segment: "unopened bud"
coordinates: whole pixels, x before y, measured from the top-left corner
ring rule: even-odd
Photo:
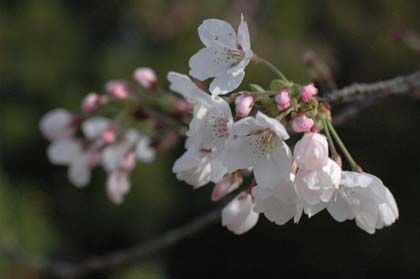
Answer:
[[[152,89],[156,88],[157,82],[157,77],[155,72],[153,69],[146,67],[142,67],[136,69],[133,74],[133,78],[146,89]]]
[[[99,106],[100,102],[100,97],[97,93],[93,93],[93,92],[86,95],[81,104],[81,110],[86,113],[87,113],[95,109]]]
[[[112,96],[117,99],[124,99],[128,97],[132,91],[128,83],[124,81],[112,80],[107,83],[105,87],[106,87],[106,91]]]
[[[178,112],[182,114],[187,113],[191,111],[193,107],[192,104],[183,98],[176,98],[174,104],[177,111]]]
[[[288,91],[282,91],[274,97],[277,104],[278,109],[281,111],[283,111],[289,108],[292,104],[292,97],[290,92]]]
[[[110,144],[116,141],[117,137],[117,135],[115,129],[116,128],[111,128],[102,133],[101,138],[105,145],[106,144]]]
[[[313,97],[314,96],[318,94],[318,89],[313,85],[315,84],[311,83],[307,85],[302,87],[301,90],[301,97],[304,102],[309,102]]]
[[[227,195],[239,187],[242,183],[243,179],[241,174],[239,173],[233,173],[235,174],[230,174],[225,176],[220,182],[216,184],[214,188],[211,197],[211,199],[214,203]]]
[[[253,95],[244,93],[237,97],[235,100],[236,115],[241,118],[248,116],[252,109],[254,105],[255,101],[255,99]]]
[[[297,133],[307,132],[311,131],[312,128],[314,124],[314,121],[310,118],[309,118],[305,115],[302,114],[293,119],[291,124],[292,126],[293,131]]]

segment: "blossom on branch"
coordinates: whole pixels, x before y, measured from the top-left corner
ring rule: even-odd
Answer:
[[[225,94],[234,90],[240,85],[245,75],[244,70],[254,55],[251,49],[248,27],[242,16],[237,35],[229,23],[216,19],[207,19],[199,26],[198,31],[200,38],[205,47],[192,56],[189,62],[190,70],[189,74],[193,77],[203,81],[209,78],[215,77],[210,85],[210,91],[212,94],[219,95]]]

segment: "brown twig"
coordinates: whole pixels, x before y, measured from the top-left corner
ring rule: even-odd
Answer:
[[[49,276],[55,276],[61,278],[76,278],[94,272],[109,270],[113,268],[127,264],[131,262],[141,260],[163,249],[169,248],[177,243],[190,237],[205,228],[217,222],[220,218],[220,207],[194,219],[186,224],[171,230],[142,244],[121,250],[102,256],[97,256],[89,258],[80,262],[67,262],[51,260],[40,257],[31,256],[11,245],[3,248],[2,256],[12,262],[21,265],[26,268],[42,273]]]
[[[420,89],[420,70],[411,74],[373,83],[357,83],[341,89],[330,92],[323,100],[332,105],[337,104],[342,104],[360,100],[362,100],[368,96],[373,96],[384,97],[393,95],[394,96],[404,96],[409,95]]]

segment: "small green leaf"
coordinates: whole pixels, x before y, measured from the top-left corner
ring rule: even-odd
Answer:
[[[301,86],[297,84],[293,84],[291,87],[291,92],[293,97],[298,98],[300,95]]]
[[[283,89],[285,86],[285,82],[283,80],[277,79],[276,80],[272,80],[269,86],[270,90],[275,91],[277,91]]]
[[[261,92],[259,93],[265,92],[264,88],[257,84],[249,84],[250,87],[252,92]]]

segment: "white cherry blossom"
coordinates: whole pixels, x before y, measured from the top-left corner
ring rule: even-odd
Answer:
[[[301,140],[296,143],[294,151],[294,158],[299,169],[296,174],[295,185],[298,193],[305,203],[314,206],[321,202],[329,202],[338,188],[341,177],[341,167],[335,162],[328,157],[328,144],[325,136],[318,133],[305,133]]]
[[[284,141],[289,138],[289,136],[284,126],[278,120],[268,117],[263,112],[258,112],[255,117],[250,117],[244,118],[234,123],[231,128],[226,150],[224,153],[223,160],[227,167],[227,172],[232,172],[239,169],[253,168],[255,177],[258,184],[269,185],[273,186],[279,183],[290,181],[290,170],[292,162],[292,158],[290,149]],[[279,175],[272,175],[275,173]]]
[[[302,208],[297,195],[292,181],[285,181],[284,177],[280,177],[274,173],[272,175],[278,178],[279,183],[273,185],[259,184],[253,188],[252,193],[255,199],[255,204],[254,211],[258,213],[263,213],[267,219],[279,225],[283,225],[291,219],[294,218],[294,222],[297,223],[300,219],[302,212]]]
[[[327,210],[336,221],[341,222],[348,220],[355,219],[357,226],[369,233],[373,234],[376,230],[392,224],[398,219],[399,215],[398,207],[392,194],[379,178],[367,173],[360,173],[343,171],[339,190],[338,190],[336,199],[328,204]]]
[[[201,40],[205,47],[192,56],[189,61],[189,65],[191,69],[189,74],[193,77],[203,81],[209,78],[215,77],[210,86],[210,93],[218,95],[225,94],[234,90],[240,85],[245,75],[244,69],[253,57],[253,53],[251,49],[248,27],[242,16],[237,35],[230,24],[224,21],[216,19],[207,19],[199,26],[198,31]]]
[[[137,159],[142,162],[149,162],[154,160],[155,155],[155,151],[150,145],[150,139],[146,136],[141,134],[135,129],[128,129],[124,134],[122,138],[118,141],[104,148],[103,153],[102,160],[102,164],[106,171],[111,172],[117,169],[122,160],[124,159],[131,150],[134,150],[137,156]]]
[[[254,204],[251,195],[246,193],[242,193],[239,195],[228,204],[226,205],[222,211],[222,225],[227,227],[232,232],[239,235],[244,233],[248,231],[255,226],[259,218],[259,214],[253,211]]]
[[[64,166],[68,166],[68,178],[72,184],[78,187],[84,187],[89,183],[91,176],[91,169],[96,166],[99,161],[100,153],[95,150],[83,148],[83,141],[73,138],[61,140],[52,142],[47,149],[47,155],[51,163]]]
[[[195,187],[203,186],[211,181],[218,182],[222,179],[226,172],[226,168],[221,160],[229,134],[230,127],[233,122],[232,113],[228,104],[221,98],[217,96],[211,96],[198,88],[186,75],[170,72],[167,77],[171,83],[170,89],[182,95],[193,104],[194,108],[193,118],[190,123],[185,146],[188,150],[174,163],[173,172],[177,174],[177,178],[185,181]]]
[[[39,124],[39,128],[41,132],[48,140],[53,141],[64,139],[71,137],[76,132],[76,128],[74,124],[75,119],[74,115],[63,109],[59,108],[48,112],[42,118]]]

